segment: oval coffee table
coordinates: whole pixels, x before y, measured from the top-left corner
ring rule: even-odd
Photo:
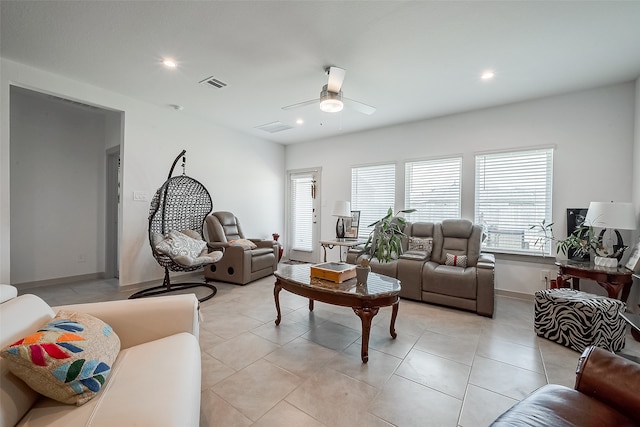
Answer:
[[[281,323],[281,314],[279,300],[279,294],[282,289],[304,297],[309,298],[309,310],[312,311],[314,307],[314,300],[334,305],[350,307],[360,317],[362,326],[362,336],[361,359],[366,364],[368,360],[368,345],[372,318],[378,313],[380,307],[392,306],[392,314],[390,324],[390,336],[395,339],[397,335],[395,331],[395,322],[398,312],[400,283],[397,279],[370,272],[366,285],[357,285],[355,277],[342,283],[335,283],[327,280],[310,277],[310,264],[285,265],[281,264],[275,273],[276,281],[274,287],[274,296],[277,313],[276,326]]]

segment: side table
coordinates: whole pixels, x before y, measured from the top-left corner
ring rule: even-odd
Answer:
[[[633,281],[632,276],[633,272],[625,267],[620,266],[611,268],[596,266],[592,263],[583,263],[571,261],[562,261],[554,263],[558,268],[557,283],[558,287],[566,287],[566,283],[569,279],[572,281],[573,289],[580,290],[579,279],[581,278],[594,280],[607,291],[608,297],[616,299],[620,296],[620,300],[626,303]]]
[[[356,247],[362,244],[366,243],[366,241],[355,239],[337,238],[333,240],[320,240],[320,244],[324,251],[324,262],[327,262],[327,249],[333,249],[334,247],[338,247],[340,251],[339,258],[340,262],[342,262],[342,248],[345,247],[349,248]]]

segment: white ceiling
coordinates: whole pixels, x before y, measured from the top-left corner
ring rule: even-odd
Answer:
[[[0,56],[169,108],[172,103],[185,107],[175,113],[195,115],[248,134],[284,144],[299,142],[587,88],[631,80],[640,76],[640,1],[201,1],[0,1]],[[280,107],[316,98],[327,79],[323,68],[332,65],[347,69],[343,95],[378,108],[371,117],[352,110],[332,114],[320,112],[316,104],[287,112]],[[291,125],[293,129],[271,134],[254,127],[276,121]],[[212,76],[228,84],[223,90],[206,87],[198,82]],[[163,57],[172,57],[179,64],[176,70],[165,69],[160,63]],[[495,70],[496,78],[485,82],[478,77],[486,69]],[[302,126],[294,122],[299,118],[306,120]]]

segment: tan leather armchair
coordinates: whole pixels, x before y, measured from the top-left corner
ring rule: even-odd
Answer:
[[[237,216],[230,212],[221,211],[212,213],[205,220],[209,247],[213,250],[223,250],[223,256],[218,262],[205,266],[205,280],[214,280],[234,283],[243,285],[258,279],[272,274],[277,269],[278,251],[278,245],[274,240],[246,239]]]

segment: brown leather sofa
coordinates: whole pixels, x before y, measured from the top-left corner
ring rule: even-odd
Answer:
[[[277,268],[279,246],[275,240],[246,239],[238,219],[232,212],[220,211],[207,216],[205,221],[209,249],[223,251],[223,256],[217,263],[206,265],[204,273],[206,280],[215,280],[244,285],[250,282],[272,274]],[[247,240],[253,243],[256,247],[247,247]]]
[[[492,423],[493,427],[543,426],[556,427],[615,427],[640,427],[640,365],[603,349],[591,346],[585,350],[579,360],[576,375],[576,380],[574,389],[559,385],[550,384],[540,388],[505,412]]]
[[[401,281],[401,297],[473,311],[484,316],[492,317],[494,312],[494,279],[495,259],[492,254],[481,253],[482,227],[464,219],[445,220],[440,223],[421,222],[407,223],[402,231],[408,236],[402,239],[403,252],[398,258],[388,263],[381,263],[374,257],[370,264],[373,272],[397,278]],[[410,239],[433,239],[432,251],[411,250]],[[447,255],[466,256],[466,267],[446,265]],[[356,264],[363,253],[361,248],[348,251],[347,263]]]

